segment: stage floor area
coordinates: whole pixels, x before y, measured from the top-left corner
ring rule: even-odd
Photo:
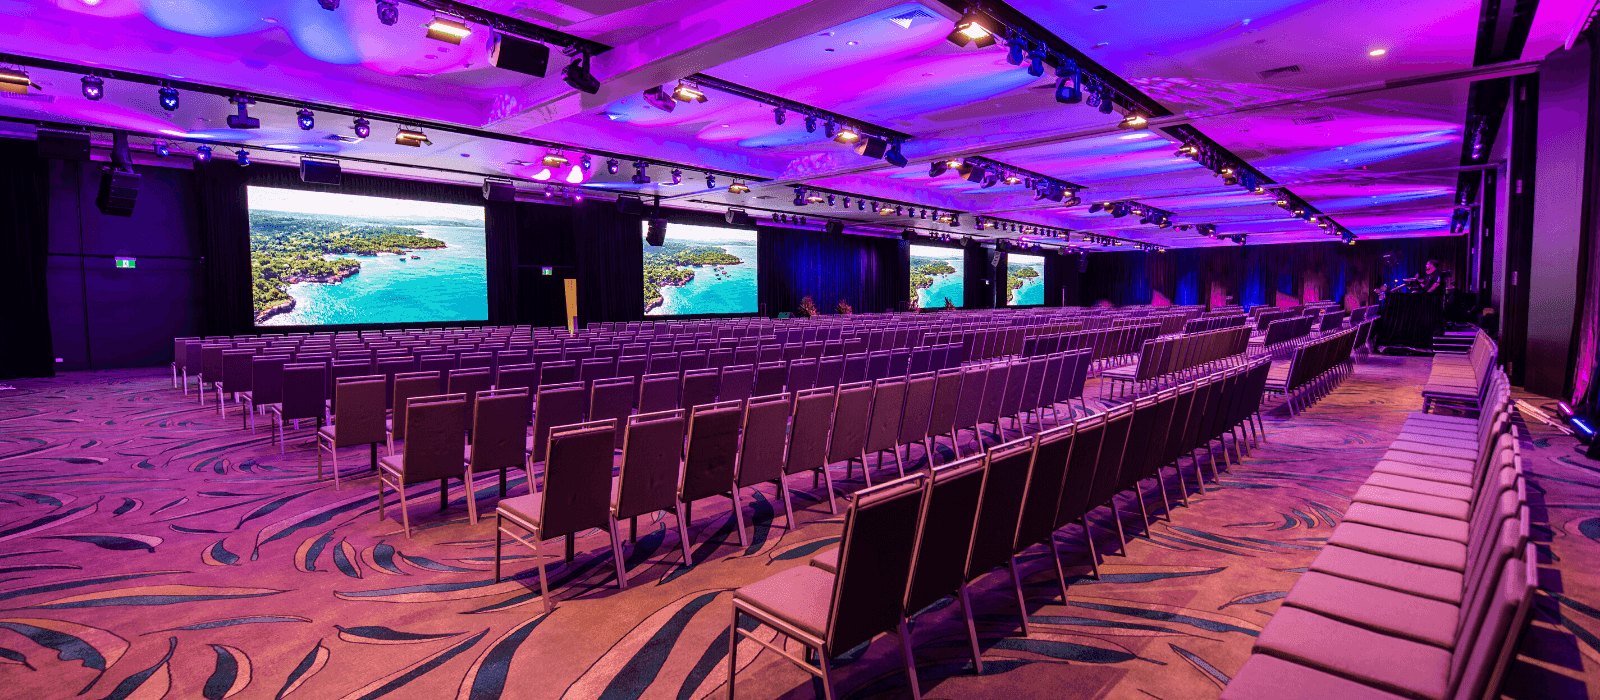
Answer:
[[[596,530],[578,539],[576,560],[564,564],[555,544],[549,574],[559,607],[545,616],[529,549],[507,544],[507,582],[493,582],[495,481],[488,475],[476,484],[483,521],[469,523],[460,486],[451,485],[449,509],[439,513],[437,485],[413,486],[410,495],[413,538],[403,536],[391,495],[388,520],[378,521],[376,484],[364,448],[343,450],[344,488],[316,479],[316,454],[307,428],[292,437],[287,455],[241,426],[237,408],[226,418],[172,387],[162,368],[70,373],[57,378],[0,382],[0,429],[0,680],[8,696],[34,698],[521,698],[599,700],[724,698],[731,590],[797,565],[838,541],[841,525],[815,491],[798,492],[794,530],[769,485],[755,501],[750,546],[740,547],[726,504],[698,503],[690,532],[695,566],[684,567],[672,518],[641,519],[638,544],[624,546],[630,589],[617,590],[609,536]],[[1021,558],[1033,635],[1022,637],[1009,578],[1000,570],[981,580],[975,599],[986,674],[974,677],[958,607],[947,603],[922,613],[914,633],[922,690],[928,698],[1213,698],[1246,658],[1257,635],[1322,544],[1409,411],[1417,410],[1430,359],[1362,356],[1352,377],[1294,420],[1270,397],[1266,441],[1202,493],[1191,492],[1146,530],[1131,494],[1118,498],[1131,541],[1121,555],[1108,508],[1094,513],[1103,580],[1092,580],[1081,527],[1059,533],[1069,552],[1070,598],[1063,603],[1047,554],[1034,549]],[[1544,585],[1508,689],[1513,698],[1600,696],[1600,464],[1576,455],[1572,439],[1534,421],[1522,442]],[[837,686],[845,698],[900,698],[907,694],[896,640],[884,637],[839,659]],[[740,646],[739,699],[812,698],[811,677],[774,654]],[[1161,493],[1147,480],[1144,500],[1160,512]],[[527,492],[519,473],[511,494]]]

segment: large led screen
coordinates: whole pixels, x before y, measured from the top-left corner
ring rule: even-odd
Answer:
[[[1044,304],[1043,274],[1044,270],[1044,260],[1041,256],[1007,254],[1007,304],[1014,306],[1035,306]]]
[[[488,318],[484,207],[251,186],[248,192],[255,325],[260,326],[287,326],[484,321]]]
[[[643,237],[649,233],[646,221],[642,234],[645,314],[651,316],[754,313],[758,311],[757,272],[757,236],[753,230],[675,224],[667,223],[664,245],[652,247]]]
[[[910,292],[914,306],[921,309],[960,308],[964,305],[964,250],[957,248],[911,245],[909,249],[910,269]]]

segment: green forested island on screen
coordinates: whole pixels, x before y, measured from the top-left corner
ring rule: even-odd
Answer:
[[[935,276],[951,274],[956,272],[955,268],[945,261],[934,259],[925,261],[921,260],[914,261],[911,271],[910,280],[912,297],[916,298],[916,290],[930,287],[935,280]]]
[[[355,217],[314,214],[285,214],[262,211],[251,211],[252,282],[255,312],[259,320],[276,310],[292,307],[292,301],[287,292],[288,285],[300,282],[335,282],[360,272],[359,260],[341,258],[325,259],[326,255],[351,254],[358,256],[375,256],[381,253],[404,255],[406,250],[437,249],[447,247],[444,241],[419,235],[422,231],[404,226],[374,225]],[[419,220],[406,222],[418,225],[461,225],[458,221]]]
[[[645,247],[643,257],[645,306],[647,311],[653,309],[662,302],[661,288],[668,286],[683,286],[696,276],[693,267],[735,265],[742,264],[743,260],[719,247],[688,244],[669,240],[660,247]]]

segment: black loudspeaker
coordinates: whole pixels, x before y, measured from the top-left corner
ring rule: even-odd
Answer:
[[[830,220],[825,223],[825,231],[829,234],[835,235],[842,234],[844,230],[844,224],[838,220]]]
[[[742,226],[748,226],[750,223],[750,217],[745,210],[737,209],[729,209],[725,214],[725,222],[731,225]]]
[[[667,221],[664,219],[650,219],[646,236],[646,240],[649,245],[658,247],[664,244],[666,237],[666,231]]]
[[[997,250],[986,251],[988,256],[987,261],[988,265],[994,269],[998,269],[1001,267],[1004,260],[1004,253]]]
[[[516,189],[513,183],[505,181],[494,181],[486,179],[483,184],[483,195],[486,200],[491,201],[501,201],[505,202],[514,201],[516,192]]]
[[[641,198],[635,195],[620,195],[615,202],[619,213],[637,215],[644,214],[645,206]]]
[[[545,78],[550,53],[549,47],[543,44],[497,33],[490,44],[488,57],[491,64],[499,68]]]
[[[855,151],[859,154],[871,158],[880,159],[884,156],[888,145],[886,141],[876,137],[868,136],[860,140],[855,147]]]
[[[325,161],[303,158],[300,162],[300,176],[303,182],[328,185],[340,185],[342,173],[340,164],[336,161]]]
[[[88,133],[74,133],[47,131],[39,131],[37,137],[38,157],[66,160],[90,161],[91,142]]]
[[[97,206],[104,215],[131,216],[134,208],[138,192],[140,176],[136,173],[104,167],[102,171],[98,194],[95,201]]]
[[[1089,260],[1088,259],[1088,252],[1083,252],[1079,254],[1078,264],[1077,267],[1080,274],[1087,272]]]
[[[910,228],[906,228],[901,233],[901,239],[908,241],[916,240],[916,231]]]

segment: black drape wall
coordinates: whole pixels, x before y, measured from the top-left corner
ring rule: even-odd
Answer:
[[[964,248],[964,309],[984,309],[995,308],[995,296],[997,287],[995,283],[996,255],[1000,258],[999,269],[1004,269],[1003,255],[994,250],[975,245]]]
[[[642,232],[640,216],[619,213],[612,202],[598,202],[590,200],[576,206],[572,211],[578,294],[578,322],[580,326],[599,321],[635,321],[643,318],[644,297],[643,293]]]
[[[47,162],[36,155],[36,146],[31,142],[7,139],[0,141],[0,291],[4,296],[6,306],[0,326],[0,379],[23,377],[52,376],[54,372],[46,276],[49,237],[46,174]]]
[[[1331,242],[1173,249],[1162,252],[1098,252],[1089,255],[1088,271],[1080,278],[1079,304],[1088,305],[1104,300],[1119,305],[1147,304],[1210,305],[1234,304],[1275,306],[1332,300],[1350,307],[1376,303],[1372,290],[1381,284],[1419,275],[1427,259],[1439,259],[1447,269],[1464,270],[1466,252],[1462,236],[1359,241],[1353,246]]]
[[[897,310],[909,299],[907,244],[898,238],[850,235],[835,235],[816,230],[760,226],[758,230],[759,298],[772,317],[784,311],[796,312],[803,296],[811,296],[821,314],[832,313],[840,300],[846,300],[857,313]]]

